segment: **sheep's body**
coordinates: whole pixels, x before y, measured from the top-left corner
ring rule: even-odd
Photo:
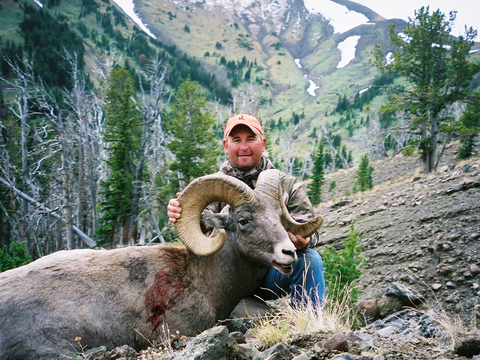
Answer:
[[[62,354],[72,356],[80,345],[90,348],[105,345],[109,348],[126,344],[138,349],[146,348],[167,325],[170,333],[194,335],[216,324],[218,320],[227,318],[242,297],[259,269],[260,263],[265,264],[264,251],[273,252],[274,246],[270,242],[256,246],[250,231],[243,231],[247,236],[238,243],[237,235],[227,230],[228,239],[224,247],[215,255],[204,257],[196,256],[184,248],[161,245],[146,247],[133,247],[111,250],[84,250],[62,251],[44,257],[30,264],[0,274],[0,359],[57,359]],[[276,240],[282,239],[283,230],[279,224],[273,228]],[[82,339],[79,343],[74,340],[78,337]],[[244,257],[250,251],[251,257]]]
[[[60,354],[71,355],[79,347],[75,340],[77,336],[82,338],[81,344],[86,344],[90,347],[104,345],[112,347],[122,343],[137,347],[144,347],[145,341],[134,329],[150,339],[152,330],[145,320],[144,296],[161,266],[163,254],[166,250],[162,245],[153,247],[134,247],[108,251],[104,250],[86,250],[62,251],[42,258],[26,266],[0,274],[0,359],[54,358]]]
[[[271,266],[285,274],[291,272],[291,263],[296,260],[295,248],[283,226],[296,226],[304,237],[319,227],[322,219],[317,219],[302,230],[295,224],[289,225],[277,191],[260,190],[256,193],[238,181],[222,177],[219,185],[230,188],[220,191],[232,192],[231,186],[240,188],[249,196],[241,195],[246,199],[222,214],[206,215],[201,219],[207,226],[226,230],[226,243],[207,256],[200,256],[186,248],[162,245],[130,247],[112,250],[84,250],[62,251],[44,257],[26,266],[0,273],[0,360],[52,360],[74,355],[82,347],[91,348],[103,345],[110,349],[126,343],[139,351],[159,338],[160,332],[190,336],[195,335],[228,317],[248,289],[261,266]],[[200,245],[211,240],[198,232],[188,238],[200,237]],[[208,190],[213,177],[206,177]],[[203,200],[204,205],[212,200]],[[190,245],[182,239],[191,250]]]

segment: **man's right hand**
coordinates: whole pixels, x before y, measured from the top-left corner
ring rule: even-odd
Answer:
[[[175,199],[170,199],[169,203],[167,207],[167,213],[169,220],[171,223],[175,223],[177,220],[181,215],[182,209],[179,202]],[[177,193],[178,197],[180,193]]]

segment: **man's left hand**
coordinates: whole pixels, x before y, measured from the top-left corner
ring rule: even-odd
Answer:
[[[289,232],[288,233],[289,237],[296,248],[298,250],[305,248],[308,244],[309,242],[309,238],[304,238],[298,235],[294,235],[293,233]]]

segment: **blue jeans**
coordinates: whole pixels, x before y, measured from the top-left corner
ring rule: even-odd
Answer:
[[[317,251],[310,248],[297,250],[298,261],[293,264],[293,272],[287,275],[284,275],[270,267],[267,273],[259,285],[254,294],[265,300],[273,300],[290,293],[291,299],[291,303],[294,308],[300,304],[307,304],[309,300],[315,308],[321,307],[324,299],[325,291],[325,284],[323,272],[323,264],[321,256]]]

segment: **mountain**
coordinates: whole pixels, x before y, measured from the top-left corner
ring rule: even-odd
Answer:
[[[186,0],[135,1],[135,8],[139,16],[157,38],[163,42],[175,45],[179,49],[198,59],[225,83],[232,72],[221,59],[226,59],[226,64],[244,59],[257,65],[250,78],[255,96],[260,98],[259,116],[266,126],[269,140],[273,145],[275,165],[287,171],[294,169],[301,178],[314,147],[314,143],[324,122],[328,123],[333,135],[339,136],[346,147],[345,153],[351,153],[356,164],[362,150],[353,136],[355,131],[371,118],[378,118],[378,108],[384,102],[385,94],[373,85],[385,85],[378,70],[373,65],[372,52],[376,43],[386,52],[392,49],[388,43],[388,28],[393,23],[400,31],[407,22],[399,19],[386,19],[367,7],[349,0],[319,2],[326,8],[313,12],[308,10],[303,0],[256,1],[220,0],[202,1]],[[368,100],[349,115],[334,113],[340,97],[344,96],[351,104],[360,93]],[[283,130],[279,123],[295,124]],[[237,89],[245,90],[246,85],[241,83]],[[472,57],[479,58],[475,52]],[[294,119],[300,115],[300,121]]]
[[[373,65],[372,52],[376,43],[388,52],[388,26],[393,23],[399,30],[407,23],[399,19],[386,19],[367,7],[349,0],[321,1],[323,8],[315,11],[307,8],[303,0],[207,0],[156,0],[135,2],[135,11],[152,36],[147,35],[112,0],[47,0],[44,9],[53,14],[61,14],[75,33],[82,37],[85,50],[85,69],[94,84],[99,84],[97,69],[108,49],[115,48],[118,55],[135,67],[162,51],[181,59],[185,56],[200,64],[205,71],[215,76],[219,83],[209,89],[213,106],[214,98],[220,99],[222,104],[214,108],[222,122],[230,113],[245,109],[226,107],[231,98],[230,91],[236,96],[236,106],[243,101],[255,105],[257,114],[263,123],[273,149],[272,158],[277,166],[287,171],[295,170],[301,179],[305,175],[319,130],[324,122],[328,123],[333,135],[340,136],[355,162],[362,150],[352,138],[354,132],[372,117],[378,118],[377,110],[384,98],[384,94],[372,85],[384,82]],[[3,21],[0,25],[1,41],[12,40],[20,44],[24,42],[18,28],[22,15],[22,3],[15,0],[6,0],[1,3]],[[352,104],[360,93],[368,100],[347,117],[335,111],[342,96]],[[171,73],[171,86],[176,89],[182,78]],[[39,8],[40,1],[27,0],[26,4]],[[478,58],[479,53],[473,53],[471,57]]]

